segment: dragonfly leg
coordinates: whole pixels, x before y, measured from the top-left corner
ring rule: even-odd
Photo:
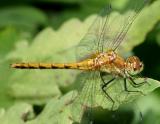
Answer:
[[[132,77],[129,77],[130,82],[131,80],[131,85],[136,88],[140,87],[145,84],[148,82],[146,80],[142,81],[144,82],[136,83]]]
[[[104,93],[106,98],[108,99],[109,97],[109,100],[113,103],[111,109],[112,111],[115,103],[115,102],[112,98],[106,91],[105,89],[107,86],[108,85],[113,81],[116,79],[114,78],[113,78],[106,83],[103,78],[102,72],[101,74],[100,72],[100,76],[103,83],[101,86],[101,88]]]
[[[146,95],[141,91],[131,90],[128,90],[127,83],[127,78],[124,78],[124,90],[127,92],[133,92],[134,93],[138,92],[142,94],[142,95]]]

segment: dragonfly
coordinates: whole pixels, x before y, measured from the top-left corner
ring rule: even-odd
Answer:
[[[134,92],[139,92],[142,94],[144,92],[138,91],[129,90],[127,86],[128,80],[133,87],[139,87],[146,83],[146,80],[139,83],[136,82],[134,77],[140,74],[144,66],[142,61],[136,56],[132,56],[125,58],[117,53],[117,50],[121,44],[125,39],[130,28],[137,17],[140,13],[143,7],[145,6],[146,2],[145,0],[140,0],[141,2],[136,4],[132,9],[134,9],[123,15],[116,14],[112,16],[113,11],[111,5],[106,7],[100,12],[95,20],[91,25],[88,30],[85,36],[81,39],[79,44],[77,45],[76,50],[77,58],[81,61],[70,63],[28,63],[30,62],[22,63],[15,63],[11,64],[11,68],[22,69],[75,69],[90,73],[89,77],[84,76],[82,83],[85,84],[85,82],[95,79],[95,75],[101,81],[99,86],[101,90],[105,97],[111,101],[112,103],[111,109],[113,109],[115,104],[115,100],[107,92],[107,87],[118,78],[122,78],[124,82],[124,90],[129,93]],[[106,82],[104,77],[111,74],[112,78]],[[93,73],[95,72],[99,75]]]

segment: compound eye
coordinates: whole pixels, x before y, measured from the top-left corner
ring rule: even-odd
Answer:
[[[135,72],[136,70],[135,66],[134,68],[133,68]]]
[[[141,62],[139,66],[142,67],[142,63]]]

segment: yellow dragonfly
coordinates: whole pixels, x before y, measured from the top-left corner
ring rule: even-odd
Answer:
[[[107,92],[107,88],[114,80],[118,78],[122,78],[124,81],[124,90],[127,92],[139,92],[143,94],[141,91],[137,91],[129,90],[127,87],[128,80],[133,87],[139,87],[146,83],[146,80],[143,81],[139,83],[135,82],[134,77],[136,75],[140,74],[140,73],[143,69],[143,64],[137,56],[131,56],[127,58],[123,58],[122,56],[118,54],[116,50],[125,39],[126,35],[132,24],[136,18],[140,13],[146,2],[145,0],[140,0],[140,3],[137,4],[133,6],[132,10],[128,12],[122,16],[116,15],[116,14],[111,17],[111,12],[113,12],[111,6],[108,6],[101,11],[98,16],[90,27],[86,35],[85,35],[77,46],[76,51],[77,49],[77,55],[78,59],[83,58],[82,60],[77,62],[71,63],[28,63],[30,62],[22,63],[17,63],[11,64],[12,69],[13,68],[22,69],[73,69],[82,70],[86,72],[91,73],[90,76],[82,81],[85,85],[85,81],[89,81],[91,79],[95,79],[96,75],[98,79],[102,81],[101,82],[99,86],[101,88],[102,92],[108,100],[109,99],[112,103],[112,109],[114,108],[115,102],[113,98]],[[106,82],[104,78],[105,78],[106,75],[111,75],[113,78]],[[118,27],[115,27],[115,23],[117,24],[118,22]],[[99,73],[95,75],[94,74],[94,72]]]

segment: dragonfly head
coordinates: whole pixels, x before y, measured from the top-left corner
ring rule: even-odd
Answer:
[[[134,56],[130,56],[132,57],[128,57],[125,64],[125,68],[128,74],[131,75],[135,75],[139,73],[143,70],[143,66],[145,66],[143,64],[138,57]]]

